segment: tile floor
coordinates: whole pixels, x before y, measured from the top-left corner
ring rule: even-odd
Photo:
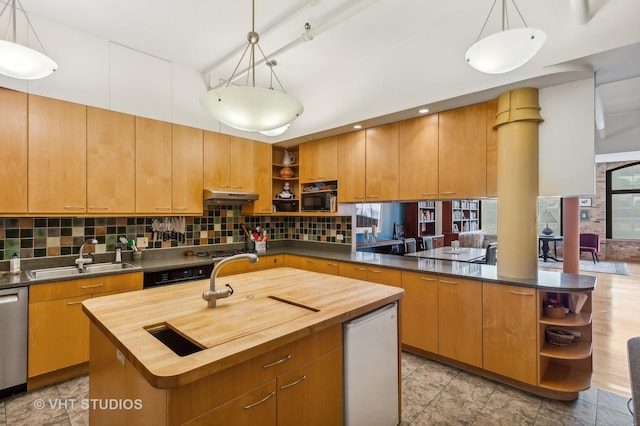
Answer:
[[[593,388],[580,394],[580,398],[572,402],[560,402],[538,397],[408,353],[403,353],[402,366],[403,419],[402,426],[462,425],[504,425],[585,426],[590,425],[605,426],[630,426],[633,422],[626,406],[628,398]],[[76,426],[88,424],[87,410],[82,407],[82,400],[88,398],[88,376],[84,376],[28,393],[15,395],[0,401],[0,426],[69,425]],[[44,407],[39,409],[40,402],[44,402]],[[51,405],[66,403],[66,408],[59,405]]]

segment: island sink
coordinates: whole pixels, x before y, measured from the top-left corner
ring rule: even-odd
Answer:
[[[204,348],[192,342],[165,324],[163,324],[157,327],[149,328],[146,330],[166,346],[179,356],[186,356],[203,350]]]

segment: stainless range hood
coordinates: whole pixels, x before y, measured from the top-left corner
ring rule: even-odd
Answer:
[[[226,191],[220,190],[204,189],[204,193],[203,198],[205,205],[238,205],[251,204],[259,198],[259,194],[255,193],[240,192],[234,191]]]

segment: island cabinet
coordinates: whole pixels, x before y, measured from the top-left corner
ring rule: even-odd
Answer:
[[[171,185],[172,213],[180,215],[191,214],[203,215],[203,162],[202,158],[203,144],[203,131],[199,129],[180,125],[171,124],[171,154],[172,158],[171,165],[172,170],[171,177]]]
[[[89,359],[89,320],[83,312],[81,304],[83,300],[93,297],[141,289],[143,281],[141,273],[131,273],[81,279],[61,282],[31,285],[29,295],[28,380],[28,388],[33,389],[39,387],[81,374],[86,373]]]
[[[454,277],[440,277],[438,281],[438,346],[440,355],[463,363],[482,368],[483,362],[483,346],[482,299],[482,282]]]
[[[531,288],[511,286],[484,282],[482,295],[483,305],[483,347],[484,369],[531,385],[537,385],[537,330],[536,317],[537,313],[536,290]]]
[[[439,174],[438,161],[438,113],[422,117],[399,122],[398,153],[398,200],[421,200],[438,198],[438,178]]]
[[[250,192],[254,190],[254,177],[253,173],[254,155],[254,145],[252,140],[209,131],[205,131],[203,155],[204,167],[204,188],[227,191]]]
[[[136,160],[136,177],[135,181],[136,195],[136,213],[156,215],[166,215],[172,213],[172,158],[171,123],[160,121],[136,116],[135,121],[136,131],[135,138]]]
[[[486,103],[482,103],[439,113],[438,167],[439,173],[439,198],[444,199],[474,197],[485,197],[487,192],[487,157],[486,144],[487,132]]]
[[[4,183],[0,196],[1,213],[6,214],[27,213],[28,153],[27,126],[27,94],[3,88],[0,88],[0,150],[5,160],[3,165],[0,169],[0,181]]]
[[[337,150],[337,137],[330,137],[330,138],[309,142],[299,145],[299,176],[301,184],[317,182],[334,181],[338,179],[337,162],[338,155]]]
[[[87,213],[102,215],[107,214],[126,214],[135,212],[136,185],[135,117],[131,115],[87,106]]]
[[[86,212],[86,198],[87,194],[86,179],[86,146],[86,106],[68,102],[28,94],[28,209],[30,214],[61,214],[65,215],[82,214]]]
[[[306,270],[314,272],[319,272],[334,275],[339,275],[339,262],[330,260],[321,259],[313,257],[309,257],[286,254],[285,257],[285,266],[292,267],[298,269]]]
[[[436,354],[438,353],[438,325],[439,321],[438,314],[438,275],[402,271],[402,287],[405,292],[402,307],[402,344]]]

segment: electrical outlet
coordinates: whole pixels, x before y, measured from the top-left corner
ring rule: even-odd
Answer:
[[[342,234],[337,234],[336,237],[336,241],[343,241],[344,237]]]
[[[146,237],[137,237],[136,242],[136,247],[140,248],[144,248],[148,247],[148,238]]]

